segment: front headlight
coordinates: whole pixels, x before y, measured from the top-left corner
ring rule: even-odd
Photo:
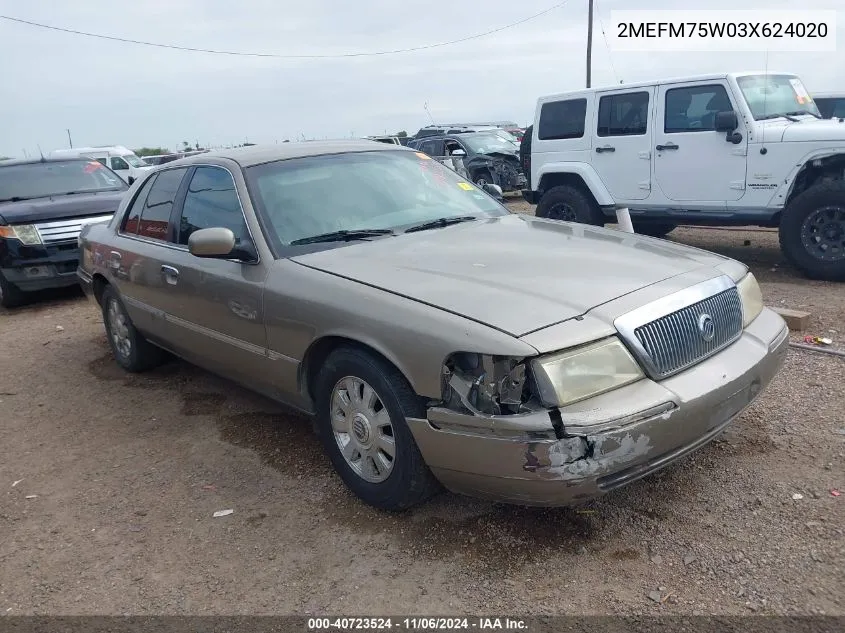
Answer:
[[[17,239],[26,245],[37,245],[42,243],[41,238],[39,233],[34,225],[12,225],[8,226],[0,226],[0,238]]]
[[[740,296],[743,313],[743,328],[746,328],[761,313],[764,306],[762,293],[758,283],[754,275],[749,271],[737,284],[737,288]]]
[[[540,399],[547,406],[564,406],[613,390],[641,379],[645,376],[640,367],[628,350],[617,337],[613,337],[532,360],[532,372]]]

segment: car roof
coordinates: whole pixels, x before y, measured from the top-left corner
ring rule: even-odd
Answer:
[[[205,162],[211,159],[227,159],[235,162],[242,167],[247,167],[282,160],[336,154],[379,151],[413,151],[403,146],[392,144],[386,144],[371,140],[334,140],[330,141],[307,141],[284,143],[269,145],[257,145],[236,148],[216,150],[184,158],[168,163],[168,167]]]
[[[622,91],[678,83],[723,80],[729,78],[739,78],[751,75],[785,75],[793,77],[797,77],[796,73],[773,71],[744,71],[740,72],[681,76],[624,84],[599,86],[585,89],[581,89],[541,96],[538,101],[542,102],[581,97],[597,92],[614,91]]]
[[[91,158],[72,156],[67,157],[49,157],[39,158],[9,159],[0,161],[0,167],[6,167],[14,165],[21,165],[45,163],[68,162],[81,162],[88,163],[93,162]]]

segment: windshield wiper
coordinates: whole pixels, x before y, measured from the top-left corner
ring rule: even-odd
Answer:
[[[792,122],[797,122],[800,120],[795,118],[788,113],[775,113],[762,116],[756,120],[768,120],[782,117],[787,119]]]
[[[804,115],[810,115],[820,120],[822,117],[808,110],[798,110],[796,111],[790,111],[785,114],[795,116]]]
[[[17,202],[27,200],[34,199],[34,197],[22,196],[13,196],[13,197],[2,199],[0,199],[0,202]]]
[[[393,234],[393,231],[389,229],[360,229],[358,230],[340,230],[298,239],[290,242],[291,245],[300,245],[327,242],[345,241],[356,240],[383,235]]]
[[[405,233],[421,231],[437,228],[440,228],[455,224],[471,221],[478,219],[477,216],[466,215],[468,216],[443,217],[412,226],[404,231]]]

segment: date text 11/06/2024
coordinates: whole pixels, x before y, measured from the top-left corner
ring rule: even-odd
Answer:
[[[366,631],[399,629],[418,632],[458,630],[515,630],[528,631],[528,624],[523,620],[519,619],[495,617],[476,617],[472,618],[458,617],[454,618],[434,617],[402,617],[398,618],[382,617],[325,617],[321,618],[309,618],[307,623],[308,631],[316,632],[321,631]]]

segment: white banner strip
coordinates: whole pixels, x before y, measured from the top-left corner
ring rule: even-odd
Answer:
[[[713,10],[633,10],[611,11],[611,32],[607,33],[609,45],[612,51],[691,52],[742,52],[749,51],[808,52],[836,52],[836,29],[837,11],[830,10],[775,11],[761,8],[756,10],[717,11]]]

